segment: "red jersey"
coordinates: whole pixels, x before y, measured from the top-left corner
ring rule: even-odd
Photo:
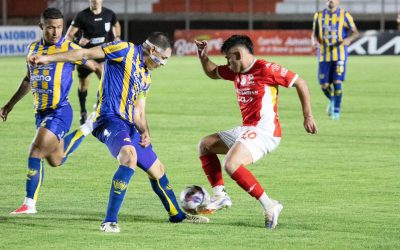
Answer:
[[[236,73],[229,69],[228,65],[218,66],[217,73],[222,79],[234,81],[238,101],[242,116],[243,126],[257,126],[267,130],[269,132],[275,137],[281,137],[281,130],[278,117],[278,86],[291,87],[298,77],[298,75],[280,66],[280,65],[262,60],[255,60],[251,66],[244,72],[240,73]]]

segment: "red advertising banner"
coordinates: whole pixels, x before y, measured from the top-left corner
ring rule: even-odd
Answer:
[[[183,30],[176,30],[174,34],[174,50],[177,55],[196,55],[196,47],[194,40],[208,40],[208,53],[211,55],[220,55],[220,49],[224,40],[235,34],[244,34],[250,37],[254,45],[254,51],[256,55],[313,55],[311,45],[311,30],[255,30],[251,31],[247,30],[193,30],[189,31]]]

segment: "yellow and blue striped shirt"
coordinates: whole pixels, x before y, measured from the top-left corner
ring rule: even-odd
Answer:
[[[104,72],[99,87],[99,103],[97,111],[97,114],[116,115],[132,124],[134,123],[134,107],[135,103],[138,99],[146,97],[148,91],[150,87],[151,81],[150,73],[146,66],[145,66],[142,46],[127,42],[121,41],[116,41],[104,44],[103,43],[102,48],[106,57],[104,68]]]
[[[73,77],[74,64],[81,65],[86,63],[86,61],[78,61],[73,63],[63,62],[56,62],[44,65],[35,66],[28,64],[30,75],[30,82],[34,100],[34,106],[35,112],[58,108],[68,104],[68,94],[72,85]],[[46,45],[43,38],[30,44],[28,48],[27,59],[33,55],[50,55],[56,53],[79,49],[81,47],[61,37],[60,41],[53,45]]]
[[[346,61],[348,53],[347,50],[347,46],[343,45],[342,42],[344,39],[348,37],[348,31],[354,28],[355,24],[351,15],[346,11],[338,7],[337,10],[331,13],[328,9],[315,13],[314,17],[313,26],[313,33],[317,38],[320,45],[318,53],[319,60],[320,62],[341,61]]]

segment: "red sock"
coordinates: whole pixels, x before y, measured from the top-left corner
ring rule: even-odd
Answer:
[[[236,183],[252,196],[256,198],[258,200],[264,192],[264,190],[258,181],[250,171],[242,165],[231,175],[232,179],[236,181]]]
[[[224,182],[222,176],[221,165],[219,160],[216,154],[211,154],[209,155],[204,155],[200,157],[200,158],[202,165],[203,170],[207,177],[209,182],[213,188],[214,187],[220,185],[224,185]]]

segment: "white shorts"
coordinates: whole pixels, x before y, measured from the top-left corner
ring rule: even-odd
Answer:
[[[252,126],[239,126],[230,130],[218,132],[218,134],[224,143],[230,148],[233,146],[235,142],[242,142],[251,153],[253,159],[253,163],[272,151],[279,145],[281,138],[273,136],[270,131],[267,131],[258,127]]]

